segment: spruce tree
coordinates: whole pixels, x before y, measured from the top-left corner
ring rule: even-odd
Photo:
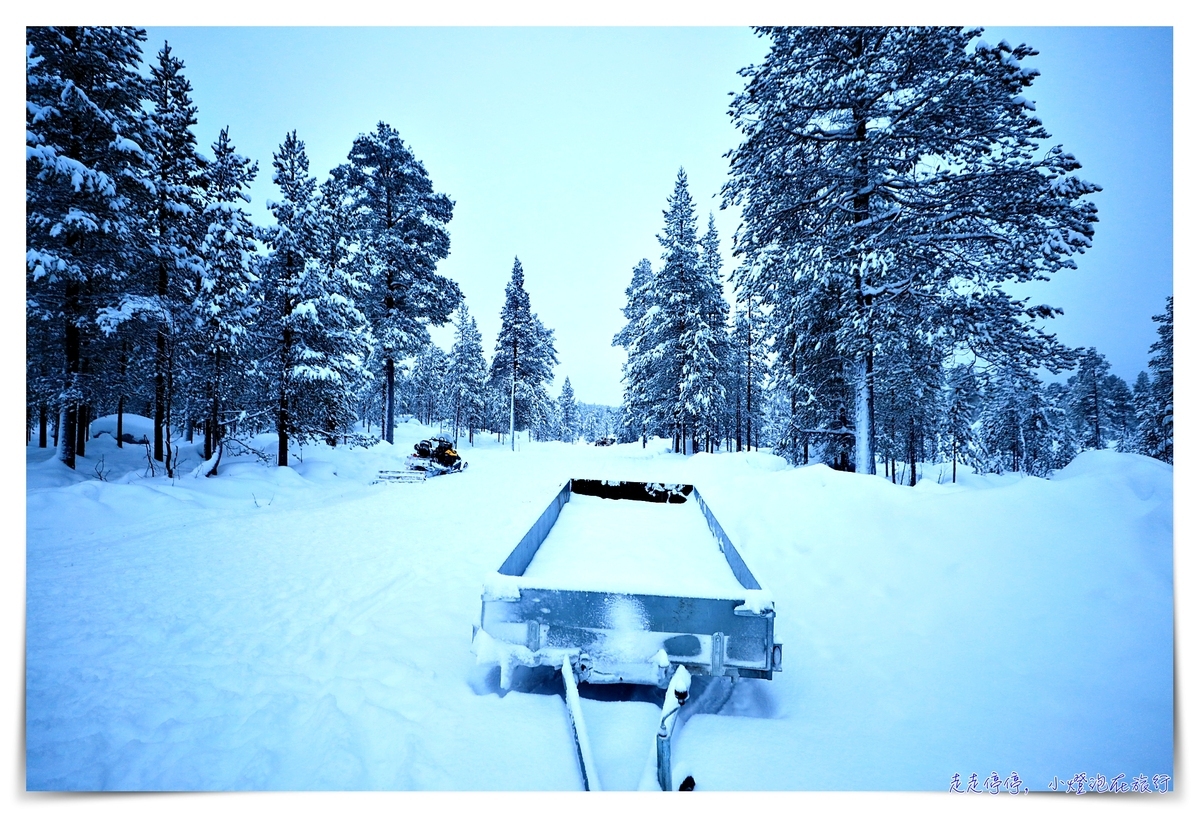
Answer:
[[[735,432],[738,452],[744,442],[746,450],[761,447],[765,383],[769,335],[761,311],[756,308],[757,300],[751,296],[735,305],[732,336],[729,356],[737,373],[737,381],[733,390],[741,410],[737,414],[740,421]],[[780,440],[798,440],[791,432],[794,426],[790,425],[779,431],[783,436]],[[788,416],[798,422],[802,412],[793,412]]]
[[[568,442],[575,442],[579,435],[578,408],[575,401],[574,392],[568,376],[564,382],[558,401],[561,424],[559,439]]]
[[[309,163],[303,144],[292,130],[273,156],[274,182],[282,194],[282,200],[267,203],[277,223],[263,232],[269,254],[263,266],[265,310],[262,333],[263,346],[258,370],[266,379],[266,395],[278,437],[277,464],[282,467],[289,463],[289,438],[299,433],[299,387],[295,371],[301,363],[299,329],[303,316],[297,315],[308,265],[315,255],[316,209],[316,180],[309,175]]]
[[[1143,453],[1169,463],[1173,463],[1173,295],[1167,298],[1165,312],[1152,318],[1159,325],[1156,331],[1159,337],[1150,348],[1150,366],[1151,378],[1145,408],[1139,420],[1139,434]]]
[[[117,299],[117,284],[141,265],[140,225],[136,204],[146,196],[145,172],[150,136],[140,104],[148,89],[138,69],[145,32],[131,27],[31,27],[26,29],[26,296],[28,325],[40,324],[45,332],[36,336],[54,356],[39,363],[41,375],[29,382],[38,393],[30,397],[57,415],[58,459],[75,469],[78,445],[86,440],[87,408],[94,400],[95,376],[104,363],[89,359],[87,351],[103,342],[95,333],[97,312]]]
[[[356,137],[347,164],[340,168],[356,213],[356,236],[361,249],[364,278],[374,296],[367,306],[367,314],[379,348],[378,360],[382,363],[385,388],[384,440],[393,442],[395,366],[397,361],[418,352],[429,340],[427,325],[444,325],[463,298],[456,283],[436,273],[436,264],[449,255],[450,238],[447,226],[452,217],[453,203],[447,195],[435,192],[425,169],[393,127],[379,121],[374,132]]]
[[[453,411],[456,445],[459,428],[467,428],[469,442],[473,445],[475,431],[483,427],[486,415],[486,393],[487,367],[482,347],[482,337],[465,303],[459,307],[455,327],[455,340],[450,354],[449,381]]]
[[[1068,465],[1081,449],[1071,416],[1071,396],[1067,385],[1057,382],[1049,382],[1042,387],[1042,392],[1048,405],[1048,412],[1053,439],[1051,443],[1051,454],[1047,464],[1050,470],[1060,469]]]
[[[415,359],[412,372],[412,402],[409,408],[423,424],[430,425],[439,423],[445,419],[447,406],[449,363],[443,349],[430,341]]]
[[[969,451],[973,438],[973,423],[977,414],[980,396],[977,380],[973,367],[969,365],[958,365],[949,372],[945,382],[944,411],[944,436],[952,462],[952,482],[956,482],[958,463],[964,452]]]
[[[685,410],[693,419],[696,433],[704,435],[706,451],[712,451],[727,397],[721,375],[729,363],[730,350],[725,332],[729,310],[722,291],[721,264],[719,241],[714,218],[710,212],[706,234],[699,240],[699,255],[693,308],[689,315],[689,325],[683,339],[685,351],[682,388]]]
[[[612,346],[622,346],[627,354],[622,369],[624,387],[621,411],[623,436],[623,442],[631,442],[640,437],[645,447],[647,435],[657,431],[662,419],[657,413],[660,401],[655,392],[655,337],[662,312],[656,301],[653,272],[649,260],[643,259],[634,267],[630,285],[626,289],[626,303],[622,310],[627,322],[612,340]]]
[[[900,482],[895,461],[907,466],[907,485],[915,486],[917,479],[917,464],[932,456],[943,412],[942,403],[944,379],[942,364],[947,356],[942,338],[928,330],[918,308],[904,318],[903,325],[880,335],[888,341],[877,348],[876,359],[880,366],[877,372],[876,407],[878,454],[882,455],[893,482]]]
[[[1133,404],[1136,420],[1136,426],[1134,434],[1134,447],[1132,451],[1140,454],[1149,455],[1150,447],[1146,432],[1154,427],[1147,425],[1147,420],[1152,414],[1151,379],[1146,371],[1140,371],[1132,388]]]
[[[207,229],[199,249],[203,271],[190,309],[197,323],[198,351],[204,356],[207,408],[205,423],[204,457],[206,461],[217,455],[207,475],[217,476],[225,425],[222,419],[222,411],[228,411],[234,388],[231,381],[245,370],[245,354],[256,324],[262,300],[260,280],[255,270],[257,258],[256,232],[241,204],[250,202],[248,187],[257,175],[258,164],[237,153],[229,137],[228,128],[223,128],[213,146],[213,159],[205,171],[205,204],[204,213]]]
[[[1112,402],[1106,383],[1110,367],[1106,359],[1093,347],[1083,352],[1079,359],[1077,374],[1068,379],[1068,385],[1072,396],[1073,420],[1084,447],[1088,449],[1099,449],[1104,447],[1110,437]]]
[[[763,63],[743,71],[747,87],[735,97],[730,113],[746,139],[731,154],[731,178],[725,188],[725,206],[741,205],[743,224],[735,238],[736,252],[750,260],[745,285],[794,322],[798,343],[804,344],[803,327],[823,311],[837,326],[833,351],[851,373],[854,390],[855,464],[859,472],[875,472],[875,353],[912,301],[924,303],[930,326],[944,330],[953,344],[993,364],[1030,370],[1043,365],[1054,372],[1070,363],[1070,353],[1035,323],[1058,312],[1008,295],[1005,284],[1037,280],[1074,263],[1071,257],[1089,247],[1097,208],[1082,198],[1100,188],[1070,175],[1081,165],[1060,147],[1042,148],[1049,136],[1024,95],[1038,73],[1020,64],[1034,49],[979,43],[980,30],[955,28],[761,28],[772,45]]]
[[[198,152],[194,132],[197,110],[191,99],[192,86],[183,74],[184,65],[165,42],[150,70],[150,120],[153,138],[150,155],[150,177],[154,189],[148,224],[151,261],[149,295],[157,315],[156,350],[154,380],[154,458],[161,461],[169,454],[173,403],[179,362],[189,351],[178,346],[191,323],[188,308],[203,272],[197,252],[203,236],[202,203],[200,193],[204,161]],[[168,475],[173,470],[168,462]]]
[[[362,279],[352,251],[352,220],[344,179],[334,175],[321,184],[316,202],[313,238],[313,259],[306,272],[298,308],[302,315],[303,364],[296,374],[304,382],[309,414],[307,437],[323,437],[330,446],[336,445],[338,434],[347,437],[356,420],[355,407],[358,395],[373,387],[375,380],[369,365],[374,337],[361,306],[369,294],[369,289]]]
[[[1020,369],[1000,369],[990,373],[986,389],[972,458],[981,471],[997,473],[1021,471],[1026,454],[1025,433],[1026,429],[1028,396],[1035,386],[1032,376]]]
[[[1104,391],[1108,394],[1110,434],[1110,439],[1116,442],[1118,451],[1125,452],[1135,451],[1137,447],[1137,418],[1132,391],[1124,379],[1115,374],[1109,374],[1104,380]]]
[[[698,345],[707,342],[707,336],[702,337],[697,316],[699,307],[700,276],[694,203],[688,189],[686,172],[680,167],[664,216],[664,227],[657,239],[663,249],[663,267],[655,276],[653,284],[661,312],[655,337],[654,354],[658,363],[654,376],[659,385],[654,391],[660,403],[659,413],[667,419],[676,442],[676,451],[685,451],[688,431],[694,434],[695,404],[690,398],[706,362]]]
[[[523,269],[518,258],[514,258],[511,278],[506,288],[506,299],[501,311],[501,324],[491,364],[490,379],[497,389],[506,393],[509,401],[508,426],[511,437],[519,429],[528,428],[539,420],[544,420],[545,384],[552,379],[554,366],[559,362],[553,343],[553,332],[545,327],[532,310],[529,296],[525,289]],[[510,445],[515,449],[515,439],[510,439]]]

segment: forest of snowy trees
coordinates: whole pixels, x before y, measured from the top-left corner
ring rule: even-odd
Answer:
[[[545,394],[557,360],[551,333],[530,310],[518,261],[509,284],[495,356],[489,371],[481,336],[456,283],[435,271],[449,252],[453,201],[434,187],[423,166],[393,128],[384,123],[353,141],[346,161],[320,181],[311,173],[304,143],[295,131],[285,134],[270,164],[278,198],[268,203],[274,224],[254,225],[243,207],[260,165],[238,153],[227,127],[206,154],[196,143],[197,111],[183,61],[164,43],[146,72],[141,71],[144,32],[133,28],[50,27],[27,29],[27,440],[56,447],[60,460],[71,468],[86,449],[90,419],[115,412],[119,439],[126,412],[153,418],[152,458],[172,476],[180,438],[202,434],[207,474],[217,475],[222,450],[263,430],[279,435],[273,462],[288,465],[289,444],[320,440],[332,445],[391,439],[398,414],[449,424],[452,432],[529,430],[540,439],[562,438],[570,391],[557,403]],[[456,339],[449,355],[431,342],[428,328],[453,321]]]
[[[205,152],[193,134],[198,116],[184,62],[165,43],[144,71],[144,32],[133,28],[27,28],[27,437],[71,467],[85,453],[90,419],[132,413],[154,419],[149,456],[171,476],[180,440],[202,436],[206,474],[217,475],[222,452],[263,431],[279,436],[273,462],[287,466],[290,444],[362,445],[391,438],[396,421],[410,415],[457,438],[527,431],[533,440],[669,439],[677,452],[771,449],[794,465],[818,462],[915,484],[920,462],[969,463],[974,469],[1047,475],[1084,450],[1111,446],[1173,462],[1173,300],[1159,316],[1148,367],[1130,387],[1095,348],[1067,349],[1043,324],[1061,310],[1012,296],[1005,286],[1046,279],[1089,248],[1099,214],[1087,197],[1101,188],[1074,175],[1081,165],[1049,136],[1023,95],[1037,74],[1021,64],[1029,48],[983,44],[971,30],[876,28],[760,29],[771,48],[761,65],[747,69],[729,112],[744,141],[732,150],[722,207],[740,207],[743,221],[732,239],[736,267],[725,272],[713,214],[702,228],[684,170],[679,168],[658,235],[662,258],[634,265],[616,345],[626,350],[621,409],[577,402],[569,377],[554,397],[555,337],[533,310],[520,259],[514,259],[492,357],[456,283],[436,271],[449,252],[454,201],[439,191],[400,134],[384,122],[349,145],[346,161],[318,180],[296,131],[284,134],[268,168],[279,195],[268,205],[272,224],[253,224],[245,208],[250,183],[266,168],[238,153],[228,127]],[[429,326],[454,326],[449,353],[430,340]]]
[[[1045,475],[1069,462],[1080,450],[1114,446],[1172,462],[1172,298],[1161,316],[1149,368],[1130,389],[1095,348],[1068,349],[1040,325],[1062,310],[1012,297],[1004,285],[1045,279],[1089,247],[1098,210],[1085,197],[1101,188],[1072,175],[1080,164],[1061,147],[1040,147],[1050,137],[1021,95],[1037,75],[1020,64],[1033,50],[978,42],[979,32],[954,29],[822,28],[758,30],[772,46],[763,64],[745,70],[746,85],[729,110],[745,141],[732,152],[723,205],[742,208],[742,224],[733,239],[738,266],[730,275],[733,310],[723,296],[715,227],[698,238],[694,207],[681,169],[663,217],[661,267],[643,258],[634,268],[625,306],[626,323],[613,342],[625,349],[622,439],[669,436],[678,452],[768,446],[794,464],[822,463],[916,484],[919,462],[947,461],[954,480],[959,461],[979,469]]]

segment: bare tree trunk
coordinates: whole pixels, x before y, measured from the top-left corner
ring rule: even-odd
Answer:
[[[164,452],[163,425],[165,421],[165,396],[166,386],[165,382],[166,338],[165,333],[160,323],[156,336],[155,372],[154,381],[154,409],[153,458],[161,462],[164,458]]]
[[[279,404],[277,418],[278,445],[277,452],[277,464],[281,467],[288,467],[288,401],[285,393],[281,390],[279,397]]]
[[[856,364],[855,472],[867,474],[876,474],[874,439],[874,381],[870,318],[871,297],[863,291],[868,282],[863,280],[861,267],[855,267],[854,274],[854,294],[865,336],[863,350]],[[853,220],[856,225],[870,218],[870,168],[867,144],[867,118],[864,101],[854,100],[852,114],[855,121],[855,140],[858,145],[854,184],[856,192],[853,199]],[[866,48],[860,32],[856,50],[856,56],[861,56]]]
[[[173,396],[173,346],[168,344],[168,349],[165,391],[164,422],[163,429],[165,437],[164,442],[165,446],[164,459],[168,478],[174,478],[175,465],[172,450],[172,430],[171,426],[173,422],[172,410]]]
[[[210,415],[206,425],[205,448],[205,460],[210,459],[214,453],[218,453],[218,459],[208,476],[216,476],[220,458],[219,453],[220,438],[219,407],[221,372],[221,363],[219,349],[214,354]]]
[[[291,328],[284,328],[282,335],[282,350],[281,359],[282,363],[277,422],[278,443],[277,458],[278,466],[283,467],[288,466],[288,430],[289,426],[288,383],[287,371],[292,343],[292,332]]]
[[[916,431],[911,420],[910,422],[909,438],[908,442],[910,465],[910,486],[915,486],[917,481],[916,471],[917,465],[917,450]]]
[[[513,366],[510,395],[510,440],[512,451],[515,451],[515,383],[517,378],[518,352],[517,342],[514,336],[513,345]]]
[[[219,445],[220,428],[219,425],[219,397],[214,389],[210,414],[207,425],[205,445],[205,460],[211,458],[216,451]],[[213,474],[216,473],[214,468]]]
[[[752,297],[747,295],[747,379],[746,402],[746,446],[749,451],[751,438],[752,398]]]
[[[76,441],[75,452],[77,457],[82,457],[86,456],[86,447],[90,422],[90,407],[85,404],[81,404],[78,408],[77,412]]]
[[[394,358],[386,358],[385,369],[386,384],[385,411],[385,422],[384,439],[389,443],[394,443],[394,426],[395,422],[394,401],[395,367]]]
[[[856,394],[855,429],[855,471],[864,474],[875,474],[874,429],[874,383],[872,355],[868,351],[856,366],[855,389]]]
[[[68,283],[66,289],[64,302],[65,324],[64,340],[65,344],[66,381],[69,387],[77,387],[80,369],[81,347],[81,334],[76,319],[82,311],[80,304],[80,284]],[[66,406],[62,414],[56,442],[59,459],[71,469],[75,469],[76,449],[77,406],[73,403]]]
[[[39,405],[39,448],[43,449],[47,447],[47,435],[48,415],[47,406],[44,402]]]
[[[59,456],[59,460],[72,469],[75,469],[75,447],[76,409],[75,405],[66,405],[60,412],[60,421],[56,430],[56,447]]]

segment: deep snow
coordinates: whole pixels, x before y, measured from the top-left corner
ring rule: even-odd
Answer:
[[[726,598],[745,594],[721,552],[696,501],[676,505],[616,500],[573,494],[522,576],[522,580],[539,587],[646,594],[679,595]]]
[[[470,653],[471,625],[478,621],[481,587],[568,477],[693,482],[755,573],[773,590],[785,670],[773,680],[696,687],[695,714],[680,723],[673,750],[676,779],[693,774],[700,790],[947,789],[952,775],[1018,774],[1032,790],[1077,774],[1172,775],[1172,468],[1147,458],[1105,451],[1086,453],[1052,479],[963,475],[956,486],[924,479],[914,489],[818,466],[792,469],[768,453],[673,455],[660,442],[609,447],[527,442],[514,454],[491,438],[460,444],[468,471],[418,484],[370,486],[378,468],[396,468],[416,440],[438,430],[406,423],[395,445],[355,451],[308,446],[292,468],[276,469],[246,458],[225,461],[216,480],[186,476],[199,462],[193,454],[175,480],[145,477],[144,446],[118,450],[108,435],[92,441],[74,474],[36,446],[27,450],[26,746],[29,789],[577,789],[580,781],[560,686],[553,678],[501,695]],[[660,700],[644,690],[597,690],[582,703],[603,785],[630,789],[642,784]]]

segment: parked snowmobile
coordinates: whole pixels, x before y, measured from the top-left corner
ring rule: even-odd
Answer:
[[[403,470],[381,470],[373,484],[384,483],[396,483],[419,482],[428,478],[462,471],[468,465],[458,454],[452,442],[440,436],[421,441],[414,445],[414,454],[407,457]]]
[[[435,437],[421,441],[414,445],[414,454],[409,456],[406,464],[411,471],[425,472],[426,477],[462,471],[467,465],[455,450],[452,442],[442,437]]]

